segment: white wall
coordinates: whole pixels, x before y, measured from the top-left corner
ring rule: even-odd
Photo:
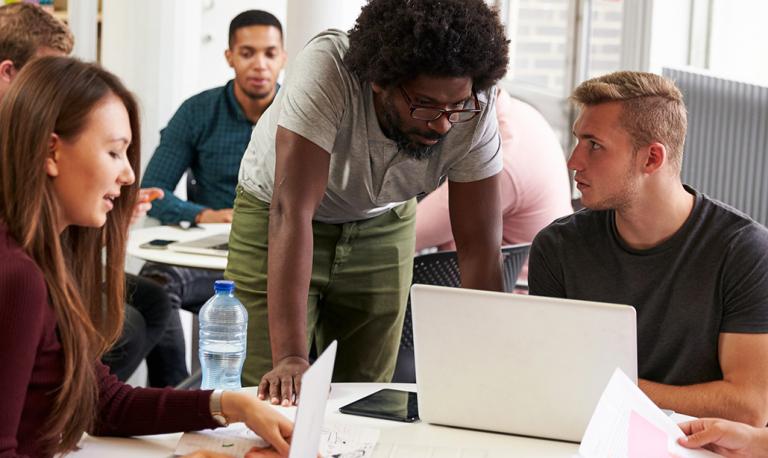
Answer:
[[[97,57],[97,32],[98,0],[78,0],[69,2],[68,11],[68,25],[73,34],[76,38],[72,55],[77,57],[85,61],[95,61]]]
[[[193,2],[181,0],[134,0],[128,1],[108,0],[103,3],[102,22],[102,65],[119,76],[130,90],[136,94],[142,109],[142,171],[159,140],[159,132],[182,101],[197,89],[201,16],[201,8],[192,8]]]
[[[287,0],[287,23],[290,27],[286,34],[286,48],[288,52],[288,72],[290,72],[290,63],[295,56],[313,36],[328,28],[334,28],[346,31],[352,28],[362,6],[366,4],[366,0]]]

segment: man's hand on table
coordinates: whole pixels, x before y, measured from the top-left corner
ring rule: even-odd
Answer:
[[[195,224],[208,223],[231,223],[233,216],[233,209],[229,208],[227,209],[216,210],[210,209],[205,209],[198,213],[195,219]]]
[[[258,388],[258,397],[263,400],[269,399],[272,404],[280,404],[284,406],[297,405],[301,388],[301,378],[303,374],[310,366],[308,361],[302,357],[294,356],[290,356],[280,360],[276,366],[269,372],[263,376]]]

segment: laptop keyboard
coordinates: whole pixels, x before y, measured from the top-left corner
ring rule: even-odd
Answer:
[[[383,444],[379,443],[376,447],[373,456],[375,458],[488,458],[487,450],[469,449],[464,448],[460,449],[412,445],[397,445]]]

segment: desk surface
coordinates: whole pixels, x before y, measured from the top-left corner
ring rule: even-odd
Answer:
[[[462,449],[486,452],[478,455],[488,458],[507,457],[571,458],[577,456],[578,444],[475,431],[431,425],[421,422],[411,424],[346,415],[338,412],[339,407],[385,387],[415,391],[415,384],[333,384],[327,408],[326,421],[336,424],[344,424],[379,429],[381,433],[373,458],[384,458],[407,455],[417,456],[435,446],[438,453],[430,456],[442,456],[441,452]],[[136,438],[112,438],[84,437],[81,450],[69,455],[78,458],[92,458],[108,456],[112,458],[152,457],[165,458],[172,455],[181,434],[166,434]],[[460,455],[445,453],[446,457]],[[408,450],[419,454],[407,454]],[[246,388],[250,392],[256,388]]]
[[[227,257],[211,256],[176,252],[165,249],[148,249],[140,248],[140,245],[154,239],[162,239],[180,241],[193,240],[224,232],[229,232],[230,224],[202,224],[198,227],[187,229],[182,229],[177,226],[156,226],[137,229],[130,232],[127,250],[128,254],[143,260],[166,264],[188,267],[202,268],[216,270],[225,270],[227,262]]]

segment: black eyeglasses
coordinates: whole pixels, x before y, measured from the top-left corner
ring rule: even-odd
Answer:
[[[410,114],[413,119],[424,121],[434,121],[445,115],[452,124],[461,123],[469,121],[478,115],[481,111],[478,99],[474,90],[472,92],[472,102],[468,99],[465,103],[465,108],[456,110],[448,110],[421,105],[414,104],[402,85],[399,88],[407,104],[409,104]],[[470,103],[474,104],[474,108],[466,108]]]

